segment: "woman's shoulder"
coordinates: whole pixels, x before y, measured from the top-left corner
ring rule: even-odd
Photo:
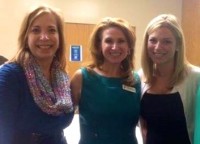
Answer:
[[[193,65],[188,65],[188,68],[191,72],[196,73],[200,73],[200,67]]]
[[[95,69],[90,67],[86,66],[88,67],[81,67],[79,72],[81,76],[82,75],[84,78],[89,79],[90,79],[95,76],[96,77],[98,75],[100,75],[94,70]]]
[[[188,65],[187,67],[188,75],[189,77],[200,78],[200,67],[193,65]]]
[[[6,63],[0,66],[0,73],[3,74],[12,74],[20,72],[22,72],[23,69],[22,68],[19,64],[15,63],[11,62],[13,63]]]
[[[146,83],[145,80],[144,74],[142,69],[139,69],[137,72],[137,73],[140,78],[141,84],[141,86],[142,96],[146,90],[149,89],[150,85],[149,87],[149,84]]]
[[[0,84],[1,86],[5,84],[6,82],[9,86],[11,85],[16,86],[20,84],[18,83],[22,84],[21,82],[24,80],[25,76],[23,70],[23,68],[19,65],[15,63],[7,63],[0,66]]]
[[[133,76],[136,83],[141,83],[141,79],[139,73],[137,71],[133,71]]]
[[[147,80],[146,79],[145,77],[142,69],[139,69],[137,72],[138,75],[142,84],[145,84],[143,83]]]
[[[193,90],[190,88],[196,88],[198,83],[200,83],[200,68],[196,66],[190,64],[186,66],[186,74],[184,80],[180,83],[176,85],[176,88],[180,90],[178,91],[183,90]],[[182,89],[186,87],[187,87],[187,89]]]

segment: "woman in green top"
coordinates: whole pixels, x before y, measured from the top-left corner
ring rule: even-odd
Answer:
[[[135,129],[138,122],[140,103],[140,96],[141,92],[140,84],[140,80],[137,74],[133,70],[133,63],[135,40],[135,35],[131,25],[125,20],[118,18],[105,18],[97,24],[91,36],[90,43],[90,50],[93,60],[92,64],[89,65],[76,71],[71,81],[71,85],[72,95],[75,106],[79,106],[80,130],[80,134],[81,136],[79,144],[137,144],[137,141],[135,133]]]

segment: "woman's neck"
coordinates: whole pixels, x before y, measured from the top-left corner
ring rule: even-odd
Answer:
[[[171,81],[172,76],[174,72],[174,66],[170,65],[166,66],[165,64],[165,66],[157,65],[155,68],[155,73],[153,83],[151,84],[151,88],[148,90],[152,93],[167,93],[171,91],[173,87],[170,83]]]
[[[173,64],[165,65],[156,65],[155,63],[154,68],[154,73],[156,77],[166,77],[171,78],[172,74],[173,76],[174,70],[174,65]]]
[[[40,62],[42,61],[38,62],[38,63],[40,67],[42,72],[47,79],[48,80],[50,81],[51,79],[51,69],[50,71],[51,67],[51,63],[49,62]]]

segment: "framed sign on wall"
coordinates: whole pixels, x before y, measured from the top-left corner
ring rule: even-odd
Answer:
[[[78,62],[82,61],[82,46],[80,45],[70,45],[70,61],[78,61]]]

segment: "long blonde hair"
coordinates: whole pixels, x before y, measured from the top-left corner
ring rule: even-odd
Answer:
[[[147,47],[149,36],[149,35],[157,29],[161,28],[162,27],[168,28],[173,34],[175,36],[176,42],[176,47],[177,51],[176,51],[174,60],[175,60],[174,72],[172,76],[170,81],[170,85],[172,86],[178,83],[183,80],[184,77],[186,72],[186,65],[189,64],[187,60],[186,61],[185,50],[185,42],[183,32],[181,27],[177,19],[174,15],[170,14],[162,14],[158,16],[151,20],[147,27],[145,31],[143,43],[142,52],[141,64],[145,78],[146,78],[146,82],[150,84],[153,82],[153,62],[149,56],[148,57]]]

